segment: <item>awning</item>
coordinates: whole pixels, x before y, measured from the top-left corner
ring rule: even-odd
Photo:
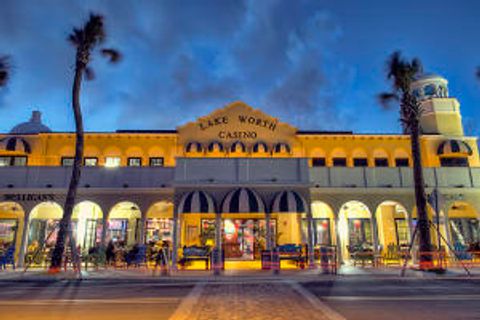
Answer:
[[[437,155],[441,156],[452,155],[464,155],[469,156],[473,154],[473,152],[470,146],[465,142],[464,141],[451,139],[452,140],[447,140],[442,142],[438,147],[437,151]]]
[[[217,149],[221,152],[225,151],[224,150],[224,147],[222,143],[218,141],[214,141],[209,144],[207,150],[209,151],[207,152],[212,152],[216,149]]]
[[[305,213],[307,208],[307,204],[304,198],[295,191],[284,191],[278,193],[275,197],[272,203],[272,213],[283,213],[287,212],[294,213]]]
[[[178,213],[215,213],[215,204],[213,198],[207,193],[203,191],[193,191],[184,195],[181,200],[178,207]]]
[[[260,142],[255,143],[253,147],[253,153],[267,153],[269,151],[268,147],[266,143],[260,141]]]
[[[230,147],[230,152],[234,153],[237,152],[246,152],[246,146],[240,141],[235,141]]]
[[[261,197],[254,191],[248,188],[239,188],[228,193],[225,197],[222,204],[222,213],[265,213],[265,206],[263,201]]]
[[[29,144],[24,138],[18,137],[7,137],[0,140],[0,150],[8,151],[12,151],[24,153],[31,153],[31,148]]]
[[[277,143],[274,148],[274,152],[277,153],[291,153],[291,149],[289,145],[285,143]]]
[[[197,152],[202,152],[203,150],[203,145],[198,142],[188,142],[185,147],[185,151],[186,153]]]

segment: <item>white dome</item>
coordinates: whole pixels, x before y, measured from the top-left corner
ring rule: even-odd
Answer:
[[[416,79],[411,85],[411,90],[413,94],[419,100],[424,100],[434,98],[448,98],[449,95],[448,90],[448,81],[443,77],[437,74],[430,73],[426,74],[423,74],[416,78]]]
[[[12,128],[10,132],[12,134],[30,134],[50,132],[52,130],[41,122],[41,112],[39,111],[33,111],[32,114],[31,118],[28,122],[24,122],[17,125]]]

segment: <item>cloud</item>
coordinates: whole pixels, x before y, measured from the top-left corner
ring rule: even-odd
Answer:
[[[82,24],[91,9],[105,15],[109,44],[121,50],[125,59],[117,66],[111,66],[96,55],[93,64],[97,77],[95,81],[85,84],[81,97],[88,130],[113,130],[117,128],[156,129],[175,127],[235,100],[243,100],[301,128],[332,129],[332,123],[341,126],[343,117],[337,106],[338,83],[349,81],[348,70],[342,66],[331,49],[342,36],[342,31],[335,19],[318,1],[257,1],[251,0],[157,1],[137,0],[111,1],[77,1],[43,0],[41,5],[34,5],[28,0],[3,0],[0,16],[0,52],[12,54],[17,69],[7,91],[3,92],[0,102],[0,116],[35,106],[43,110],[45,120],[56,130],[67,130],[73,127],[69,104],[74,52],[65,39],[72,27]],[[28,113],[18,113],[0,123],[0,128],[6,131]],[[313,121],[319,116],[325,121]]]

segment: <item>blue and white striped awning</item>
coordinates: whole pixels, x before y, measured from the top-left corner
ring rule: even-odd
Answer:
[[[8,151],[12,151],[24,153],[31,153],[31,148],[28,142],[23,138],[13,136],[15,137],[7,137],[0,140],[0,150]]]
[[[227,194],[224,199],[221,208],[223,213],[265,213],[265,207],[264,202],[262,199],[255,191],[248,188],[243,188],[243,187],[232,191]]]
[[[304,198],[295,191],[282,191],[277,194],[274,199],[272,203],[272,213],[287,213],[285,212],[294,213],[305,213],[307,208],[307,204]]]
[[[184,194],[178,206],[178,213],[215,213],[215,204],[213,198],[207,193],[203,191],[194,191]]]
[[[447,140],[442,142],[439,146],[437,150],[437,155],[441,156],[459,154],[464,155],[468,155],[468,156],[473,154],[473,152],[470,146],[465,142],[464,141],[451,139],[452,140]]]

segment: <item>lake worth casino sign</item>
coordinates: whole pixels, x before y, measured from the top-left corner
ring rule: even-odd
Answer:
[[[282,142],[291,144],[295,138],[296,128],[275,118],[249,106],[242,102],[234,102],[221,109],[216,110],[210,114],[177,128],[179,136],[180,143],[183,144],[194,141],[204,144],[214,141],[219,141],[223,143],[227,146],[236,141],[241,141],[246,145],[250,145],[258,141],[262,141],[268,144],[272,144]]]

